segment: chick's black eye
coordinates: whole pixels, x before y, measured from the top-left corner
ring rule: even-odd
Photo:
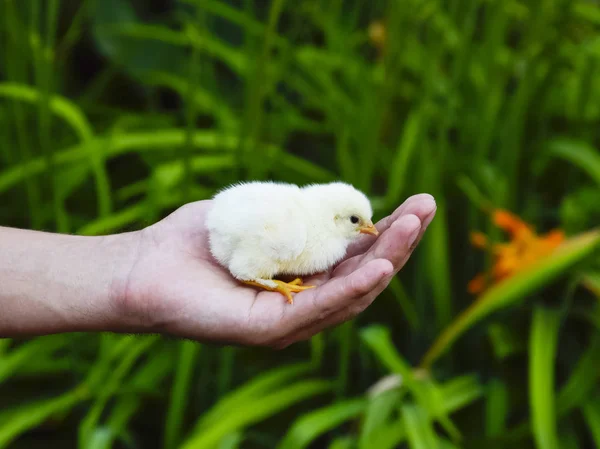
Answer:
[[[355,224],[359,222],[359,218],[358,217],[353,215],[353,216],[350,217],[351,222],[354,224]]]

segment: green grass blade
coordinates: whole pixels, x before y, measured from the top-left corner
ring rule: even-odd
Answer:
[[[219,444],[218,449],[235,449],[239,448],[243,440],[243,436],[241,432],[232,432],[224,437]]]
[[[86,398],[86,394],[81,389],[77,389],[55,398],[31,403],[14,410],[10,410],[2,413],[2,419],[0,422],[0,448],[7,447],[13,440],[26,431],[35,427],[53,415],[67,411],[71,409],[78,403]]]
[[[388,287],[391,292],[403,311],[407,321],[412,329],[419,329],[420,325],[419,319],[414,302],[409,296],[401,281],[400,281],[398,277],[393,277]]]
[[[376,432],[374,432],[370,438],[368,445],[360,446],[358,447],[365,448],[390,449],[398,448],[401,442],[406,441],[407,435],[404,419],[401,418],[384,425],[379,426]]]
[[[600,364],[600,334],[595,334],[585,352],[579,360],[565,385],[561,389],[557,398],[557,410],[559,414],[567,413],[574,407],[583,403],[589,396],[597,384],[599,374],[597,368]]]
[[[288,153],[279,153],[278,158],[279,170],[283,170],[296,173],[304,177],[311,182],[329,182],[337,179],[336,175],[330,171],[315,164],[307,160]]]
[[[140,202],[106,217],[91,221],[77,230],[77,234],[90,236],[97,235],[102,235],[109,234],[124,228],[134,223],[142,220],[148,211],[148,205],[144,202]]]
[[[188,101],[193,101],[199,112],[204,112],[214,114],[217,118],[221,129],[234,132],[237,129],[239,121],[228,105],[218,99],[215,94],[202,86],[195,85],[194,90],[191,97],[188,97]],[[186,97],[188,89],[188,82],[182,77],[170,73],[154,71],[143,76],[144,81],[151,86],[164,87],[171,89],[181,97]]]
[[[491,288],[480,297],[445,329],[430,348],[421,362],[422,367],[427,368],[439,357],[448,350],[454,341],[465,332],[481,320],[498,309],[510,306],[566,272],[571,266],[580,261],[594,251],[600,241],[600,231],[594,230],[570,239],[559,248],[549,257],[524,270],[503,282],[498,284]]]
[[[467,375],[463,376],[459,376],[443,384],[440,388],[440,395],[443,400],[443,410],[449,414],[466,406],[483,396],[484,391],[482,387],[475,376]]]
[[[365,410],[363,422],[360,430],[358,447],[361,449],[370,449],[373,440],[380,434],[394,411],[399,406],[402,395],[399,391],[387,391],[370,398]]]
[[[142,405],[144,397],[139,394],[125,394],[120,396],[111,411],[109,416],[106,420],[106,425],[98,429],[103,429],[102,440],[97,442],[93,449],[109,449],[114,446],[113,442],[125,429],[126,425],[135,415]],[[175,362],[175,358],[169,347],[166,347],[153,355],[133,376],[130,384],[131,388],[137,391],[156,391],[165,377],[171,372]]]
[[[489,437],[500,436],[505,429],[509,407],[508,400],[508,392],[505,384],[501,381],[497,379],[493,379],[488,386],[487,398],[485,412],[485,434]]]
[[[532,421],[533,433],[538,449],[558,449],[559,445],[556,424],[554,381],[555,363],[556,352],[561,315],[556,312],[538,306],[534,312],[530,339],[529,378],[530,404],[532,415]]]
[[[387,369],[394,373],[398,373],[403,377],[403,381],[410,380],[412,377],[411,367],[399,354],[391,341],[390,330],[382,326],[377,325],[373,325],[361,331],[361,338],[367,343],[368,347],[372,350]]]
[[[50,97],[49,105],[50,111],[63,120],[72,128],[80,140],[87,140],[93,136],[92,128],[85,115],[78,106],[66,98],[55,94]],[[40,102],[42,96],[37,89],[23,84],[6,82],[0,83],[0,97],[9,98],[29,103],[36,104]]]
[[[440,199],[436,202],[437,206],[436,214],[434,219],[428,228],[427,234],[424,238],[423,244],[426,255],[424,262],[426,265],[425,271],[429,279],[429,283],[433,294],[433,301],[435,305],[437,328],[441,329],[449,324],[452,318],[451,256],[449,252],[450,242],[448,223],[447,207],[444,199]]]
[[[590,431],[594,444],[596,448],[600,448],[600,397],[596,395],[591,399],[583,406],[582,410],[585,421]]]
[[[407,179],[413,156],[418,148],[419,138],[421,131],[421,127],[422,113],[420,109],[412,112],[404,125],[402,137],[399,141],[389,173],[388,182],[388,187],[386,197],[386,204],[388,208],[393,209],[399,204],[407,184]]]
[[[129,152],[147,152],[160,151],[185,144],[186,130],[170,128],[144,132],[117,134],[102,138],[95,139],[86,143],[77,145],[56,153],[55,161],[57,165],[81,162],[86,160],[93,151],[92,146],[97,145],[104,147],[104,154],[107,159],[125,154]],[[42,173],[45,169],[44,159],[36,158],[27,163],[15,166],[0,173],[0,193],[30,177]],[[211,131],[196,131],[194,135],[193,143],[195,147],[205,151],[231,151],[236,148],[239,141],[236,137],[230,134]],[[309,176],[320,176],[334,179],[334,175],[318,166],[300,158],[295,158],[287,154],[282,159],[283,166],[288,165],[291,170],[296,170],[300,173],[305,173]],[[264,146],[272,153],[280,151],[277,147],[268,144]]]
[[[576,166],[585,172],[600,186],[600,152],[594,147],[587,142],[568,139],[556,139],[547,144],[547,157],[559,158]]]
[[[34,339],[12,350],[3,356],[0,354],[0,385],[14,374],[20,367],[43,354],[46,356],[66,346],[68,339],[62,335]]]
[[[301,363],[274,369],[266,373],[256,377],[243,386],[224,396],[220,400],[211,410],[203,415],[196,425],[196,433],[215,425],[235,410],[247,403],[258,400],[269,392],[285,384],[290,382],[297,377],[309,373],[314,367],[309,363]]]
[[[91,125],[80,108],[66,98],[56,95],[51,95],[48,100],[48,107],[51,112],[62,119],[70,126],[81,141],[87,143],[89,151],[87,155],[92,158],[92,164],[95,174],[100,215],[107,215],[112,210],[112,205],[108,175],[104,166],[101,148],[93,144],[94,131]],[[37,89],[17,83],[0,83],[0,96],[17,100],[36,104],[42,102],[43,96]],[[59,156],[53,154],[53,164],[60,164]],[[27,163],[40,165],[41,160],[34,160]],[[45,164],[40,169],[46,169]]]
[[[7,350],[10,346],[12,342],[12,340],[8,338],[0,338],[0,358],[4,357],[5,354]]]
[[[288,431],[278,446],[278,449],[303,449],[309,447],[313,441],[324,433],[333,429],[348,420],[355,418],[365,409],[366,402],[363,398],[337,402],[324,408],[313,411],[297,419]]]
[[[454,438],[460,438],[460,433],[456,427],[449,418],[443,407],[442,393],[438,387],[430,381],[417,379],[412,367],[403,359],[397,351],[392,342],[389,329],[381,326],[371,326],[361,332],[361,336],[366,343],[380,360],[390,371],[401,375],[402,382],[414,395],[418,402],[419,406],[425,408],[431,417],[436,418],[448,433]]]
[[[406,405],[402,407],[402,415],[405,421],[405,430],[406,428],[408,442],[411,449],[434,449],[439,447],[435,433],[427,416],[424,410],[417,406],[413,405]]]
[[[109,400],[118,390],[121,386],[125,377],[129,372],[136,361],[157,341],[157,337],[152,336],[135,341],[131,346],[130,350],[126,353],[114,369],[104,381],[95,401],[87,415],[81,422],[79,432],[79,441],[80,447],[85,448],[89,442],[104,409]]]
[[[165,427],[164,445],[165,449],[175,449],[181,437],[181,428],[187,404],[187,400],[191,396],[190,391],[193,371],[195,362],[201,347],[197,342],[185,341],[180,344],[180,352],[179,361],[175,373]]]
[[[328,447],[328,449],[354,449],[355,447],[355,442],[353,438],[351,437],[346,436],[344,437],[336,438]]]
[[[262,47],[255,63],[253,73],[247,84],[247,93],[246,116],[242,128],[242,133],[243,140],[248,140],[247,147],[243,148],[245,164],[252,179],[262,179],[266,173],[268,166],[264,160],[257,164],[251,162],[264,151],[260,146],[262,137],[266,111],[264,105],[270,94],[270,84],[277,80],[267,80],[268,68],[272,58],[272,44],[273,38],[277,33],[278,23],[284,8],[285,0],[274,0],[270,4],[267,26],[262,41]]]
[[[272,391],[259,398],[253,398],[247,401],[239,402],[236,408],[228,410],[227,415],[221,416],[219,420],[191,436],[180,448],[184,449],[205,449],[212,448],[231,432],[242,429],[247,426],[265,419],[296,403],[324,393],[332,391],[332,386],[329,382],[315,380],[299,381],[289,386]]]

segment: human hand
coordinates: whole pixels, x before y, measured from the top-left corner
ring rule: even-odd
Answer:
[[[297,293],[293,305],[288,304],[280,294],[250,287],[237,281],[226,269],[217,264],[209,251],[208,234],[204,224],[205,217],[212,201],[200,201],[183,206],[164,219],[137,233],[137,253],[117,295],[118,304],[130,322],[129,326],[145,332],[158,332],[196,340],[283,348],[294,342],[306,339],[326,328],[334,326],[352,318],[364,310],[386,287],[394,275],[404,266],[435,215],[436,207],[433,197],[423,193],[409,198],[391,215],[375,224],[381,235],[376,240],[366,235],[350,247],[344,260],[327,272],[303,279],[307,283],[318,287]]]

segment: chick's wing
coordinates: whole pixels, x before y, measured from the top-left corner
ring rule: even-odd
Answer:
[[[296,258],[305,250],[307,239],[307,227],[304,218],[295,209],[285,207],[277,211],[270,213],[266,218],[259,234],[261,250],[272,259],[281,262],[286,262]]]
[[[254,254],[255,259],[265,257],[274,262],[287,262],[299,256],[305,248],[307,239],[307,221],[303,213],[297,187],[265,183],[241,184],[218,195],[207,224],[212,231],[223,237],[231,251],[242,251],[247,254]]]

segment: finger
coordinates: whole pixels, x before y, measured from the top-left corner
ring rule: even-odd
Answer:
[[[382,259],[377,260],[373,260],[365,264],[358,269],[344,276],[334,277],[328,282],[314,292],[315,296],[314,301],[321,315],[327,315],[344,307],[353,302],[355,298],[360,297],[368,293],[383,279],[393,273],[393,267],[389,261]]]
[[[351,305],[342,309],[326,318],[303,330],[294,335],[291,343],[308,339],[314,335],[328,328],[332,328],[354,318],[361,313],[372,304],[372,303],[387,286],[389,284],[390,276],[383,278],[371,291],[359,298],[355,298]]]
[[[429,219],[430,222],[433,217],[431,215],[435,212],[436,206],[435,199],[430,194],[418,194],[410,197],[391,214],[379,221],[376,225],[377,230],[382,234],[389,229],[394,222],[402,216],[410,214],[415,215],[424,223]],[[365,252],[379,239],[375,239],[371,236],[362,236],[358,241],[350,246],[347,252],[347,259]]]
[[[280,340],[288,341],[298,334],[311,328],[353,304],[357,298],[361,298],[373,290],[382,280],[390,277],[393,271],[393,265],[388,260],[373,260],[350,274],[332,279],[316,289],[303,291],[295,296],[293,306],[287,307],[284,315],[280,322],[279,333],[285,336]]]
[[[360,264],[367,263],[372,260],[381,258],[389,260],[394,267],[394,272],[397,272],[412,252],[415,244],[421,232],[422,224],[420,220],[416,215],[408,214],[395,221],[389,229],[369,250],[362,258]]]
[[[412,214],[408,214],[401,217],[393,223],[391,227],[385,232],[365,254],[338,266],[333,273],[334,276],[344,275],[369,262],[376,259],[386,259],[390,261],[394,267],[394,272],[397,273],[408,258],[414,247],[414,243],[418,239],[422,227],[421,222],[417,216]]]

